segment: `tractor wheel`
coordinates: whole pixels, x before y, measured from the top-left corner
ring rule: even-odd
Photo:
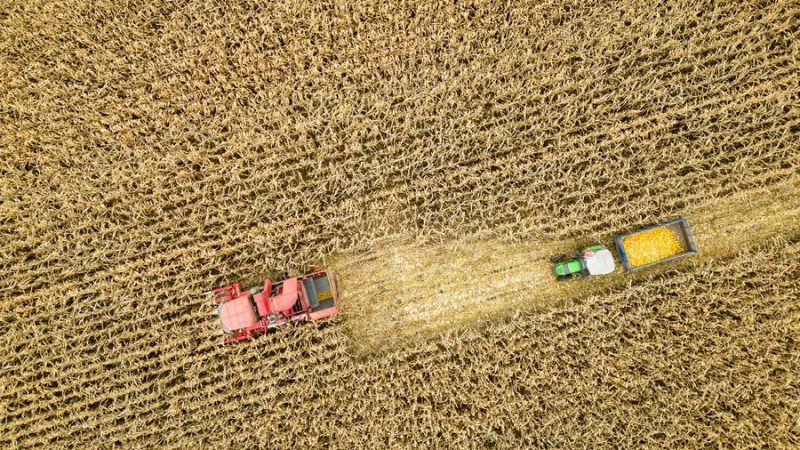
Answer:
[[[567,255],[563,254],[559,254],[552,256],[550,259],[551,263],[555,264],[556,263],[563,261],[565,258],[566,260]]]

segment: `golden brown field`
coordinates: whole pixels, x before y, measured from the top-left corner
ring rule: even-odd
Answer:
[[[0,407],[0,448],[665,448],[795,448],[800,446],[800,26],[797,2],[489,2],[8,1],[0,2]],[[343,313],[335,320],[289,328],[242,345],[222,347],[212,301],[199,293],[232,280],[253,283],[284,269],[297,274],[320,262],[335,269],[341,285]],[[605,278],[555,283],[548,258],[596,241],[610,246],[614,234],[679,216],[690,219],[701,251],[699,255],[633,275],[617,272]]]

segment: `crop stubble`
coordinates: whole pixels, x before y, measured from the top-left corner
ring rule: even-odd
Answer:
[[[722,264],[717,282],[700,269],[626,287],[541,316],[525,315],[520,320],[408,345],[380,359],[349,356],[362,324],[354,307],[329,326],[289,330],[237,349],[218,348],[210,305],[196,294],[230,279],[254,280],[275,268],[301,269],[339,253],[356,254],[409,234],[418,246],[445,245],[458,237],[521,246],[534,241],[567,248],[578,237],[595,239],[774,185],[794,186],[798,175],[798,23],[791,2],[722,4],[680,2],[654,7],[647,2],[430,5],[402,2],[311,7],[298,2],[274,3],[269,11],[255,4],[129,2],[127,8],[101,2],[10,2],[0,16],[0,171],[1,293],[0,445],[32,448],[42,444],[184,447],[194,442],[223,446],[245,438],[276,447],[330,442],[342,447],[420,443],[450,445],[510,444],[516,437],[540,445],[671,443],[796,443],[797,368],[787,341],[798,334],[791,294],[796,295],[796,244],[783,244]],[[762,220],[763,229],[787,237],[797,187],[791,188],[785,203],[767,206],[784,220]],[[731,319],[696,320],[716,308],[759,311],[746,326],[725,328]],[[706,337],[704,349],[657,327],[674,315],[684,331]],[[483,272],[502,274],[504,261],[481,262],[478,248],[472,257]],[[739,345],[761,355],[758,364],[737,358]],[[610,348],[599,353],[588,344],[599,335]],[[610,386],[587,387],[605,369]],[[611,389],[638,394],[625,404]],[[613,350],[633,360],[616,366]],[[625,353],[640,346],[656,348],[648,354]],[[641,335],[627,339],[622,321]],[[744,401],[736,380],[748,380]],[[459,392],[479,393],[472,403]]]
[[[532,240],[520,243],[468,238],[433,244],[418,244],[409,239],[378,241],[370,251],[340,255],[331,262],[341,280],[342,296],[349,306],[347,326],[353,335],[353,346],[359,352],[373,352],[382,348],[403,346],[408,340],[465,324],[506,316],[519,308],[532,309],[550,308],[563,302],[629,283],[638,277],[623,273],[621,267],[608,276],[565,282],[557,282],[551,272],[550,256],[599,242],[613,248],[613,235],[597,236],[593,241],[577,239],[554,241]],[[738,193],[726,198],[686,208],[684,215],[692,225],[701,254],[676,264],[697,266],[732,257],[741,249],[756,246],[776,236],[791,237],[800,235],[800,180],[764,189]]]

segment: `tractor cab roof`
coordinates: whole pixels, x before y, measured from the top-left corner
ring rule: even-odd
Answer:
[[[615,266],[614,257],[608,249],[603,248],[598,250],[591,250],[584,253],[584,258],[587,269],[590,275],[604,275],[614,272]]]

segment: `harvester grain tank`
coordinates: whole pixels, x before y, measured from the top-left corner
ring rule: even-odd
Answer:
[[[317,269],[313,272],[299,277],[292,277],[276,282],[266,279],[262,285],[243,290],[237,282],[211,291],[217,305],[217,312],[220,318],[226,344],[238,342],[266,332],[288,322],[297,321],[312,321],[335,315],[339,312],[339,303],[336,282],[333,273],[324,269]]]

